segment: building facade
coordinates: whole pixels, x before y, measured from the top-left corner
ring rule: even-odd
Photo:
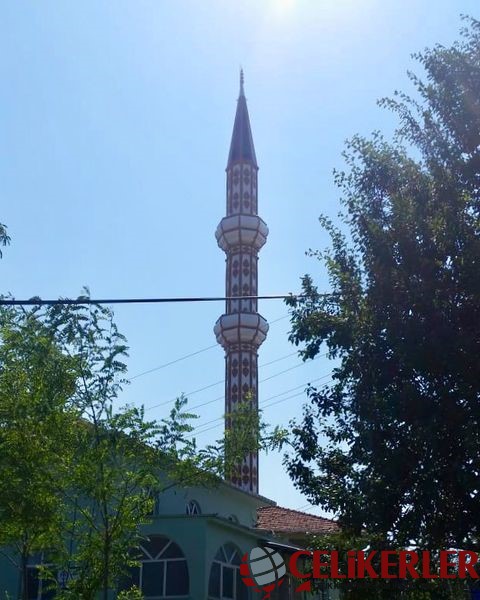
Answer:
[[[258,494],[259,478],[258,455],[252,452],[245,460],[231,480],[212,487],[171,488],[160,496],[150,523],[143,528],[144,539],[139,566],[134,567],[119,587],[129,589],[134,583],[142,590],[145,600],[252,600],[263,596],[243,583],[240,573],[241,560],[255,547],[271,547],[285,556],[307,543],[308,534],[322,535],[337,527],[333,521],[276,506],[275,502]],[[216,232],[217,243],[226,252],[226,307],[215,326],[215,335],[225,351],[225,397],[226,427],[234,427],[236,406],[243,400],[258,408],[258,348],[267,336],[268,324],[257,310],[258,280],[258,254],[267,239],[268,227],[257,214],[258,194],[257,177],[258,169],[244,89],[242,72],[236,113],[227,167],[227,200],[226,215],[221,221]],[[17,598],[21,583],[19,574],[5,554],[0,554],[0,599]],[[30,558],[28,569],[28,600],[45,600],[55,597],[39,577],[39,565],[43,558],[39,555]],[[335,600],[339,595],[333,590],[325,590],[319,594],[293,593],[293,583],[288,581],[272,593],[271,600]]]

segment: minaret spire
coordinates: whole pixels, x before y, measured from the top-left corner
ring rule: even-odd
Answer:
[[[228,160],[227,169],[235,163],[244,161],[249,162],[256,168],[258,168],[256,158],[246,98],[244,92],[244,77],[243,68],[240,71],[240,90],[234,124]]]
[[[243,68],[240,72],[240,94],[238,100],[227,166],[227,215],[221,221],[216,231],[217,244],[226,252],[226,296],[231,299],[226,301],[225,313],[218,319],[214,329],[217,340],[225,350],[226,375],[225,380],[225,412],[227,416],[234,413],[239,402],[247,400],[258,410],[258,349],[266,337],[269,328],[266,320],[257,312],[257,299],[242,300],[242,296],[258,296],[258,279],[257,274],[258,252],[265,243],[269,229],[257,213],[257,176],[258,170],[244,88]],[[232,477],[233,484],[253,494],[258,494],[258,452],[251,452]],[[225,428],[233,426],[231,420],[227,418]]]

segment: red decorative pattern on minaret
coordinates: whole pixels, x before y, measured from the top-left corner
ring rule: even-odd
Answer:
[[[242,296],[258,295],[257,263],[259,251],[266,241],[268,229],[264,222],[257,214],[257,165],[247,106],[243,88],[243,71],[240,77],[240,89],[227,167],[227,214],[220,223],[216,232],[217,243],[226,252],[226,296],[234,298],[226,301],[225,313],[218,319],[214,329],[218,341],[225,350],[226,375],[225,380],[225,413],[230,415],[234,412],[239,401],[250,398],[253,406],[258,409],[258,348],[265,339],[268,329],[267,321],[257,312],[257,301],[251,299],[241,300]],[[232,479],[232,483],[240,488],[253,494],[258,494],[258,452],[248,455]],[[231,424],[227,417],[225,427],[230,428]]]

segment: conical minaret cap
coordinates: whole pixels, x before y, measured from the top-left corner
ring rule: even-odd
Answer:
[[[229,154],[227,168],[238,162],[248,162],[258,168],[251,129],[246,99],[244,92],[244,78],[243,69],[240,72],[240,91],[238,100]]]

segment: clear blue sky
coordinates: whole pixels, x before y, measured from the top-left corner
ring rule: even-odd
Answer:
[[[394,89],[411,90],[405,71],[415,66],[409,54],[437,42],[447,44],[457,37],[462,12],[479,18],[478,0],[208,0],[14,1],[0,1],[0,221],[7,224],[13,241],[0,264],[2,292],[21,297],[77,296],[86,284],[94,297],[222,295],[224,290],[224,255],[216,246],[214,231],[225,210],[224,173],[238,90],[239,65],[245,68],[246,90],[260,170],[259,213],[269,225],[270,237],[260,256],[260,293],[297,292],[301,274],[311,271],[321,288],[328,289],[322,266],[305,256],[305,249],[325,247],[327,240],[316,219],[321,212],[336,216],[340,197],[333,185],[332,168],[342,166],[341,153],[345,139],[357,132],[367,134],[376,129],[391,132],[395,117],[376,107],[376,99],[391,94]],[[116,308],[117,322],[130,342],[130,372],[131,376],[214,344],[213,325],[223,306],[213,305],[131,306]],[[215,347],[195,357],[133,380],[122,400],[153,406],[223,379],[223,352]],[[292,369],[301,362],[295,355],[261,368],[261,401],[329,373],[331,367],[325,359]],[[261,462],[261,492],[287,507],[302,508],[306,503],[282,471],[280,456],[267,456]],[[288,319],[272,324],[269,337],[260,350],[260,365],[291,354],[295,350],[287,341]],[[303,394],[265,409],[266,421],[283,424],[302,411]],[[199,425],[222,416],[222,399],[198,409]],[[260,303],[261,312],[270,322],[287,314],[279,301]],[[192,406],[222,396],[221,384],[190,396]],[[200,443],[211,441],[221,434],[221,426],[199,435]],[[150,410],[151,416],[162,417],[168,406]]]

